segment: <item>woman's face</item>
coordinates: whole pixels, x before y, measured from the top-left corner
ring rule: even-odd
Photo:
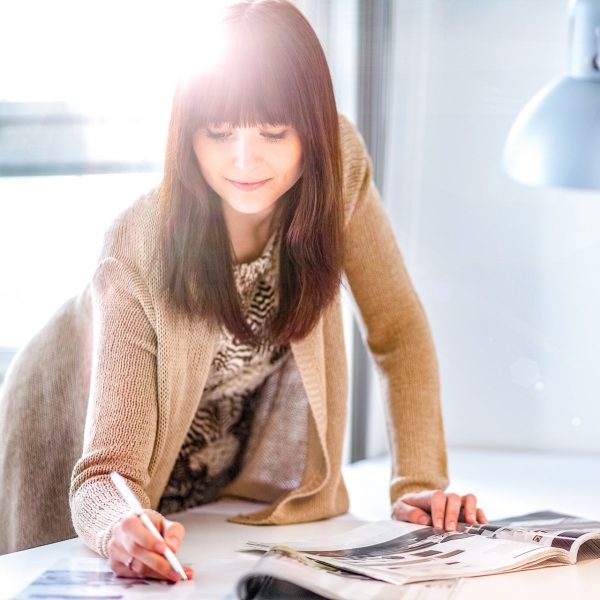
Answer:
[[[208,184],[229,207],[241,213],[249,214],[268,213],[273,210],[278,199],[297,182],[301,174],[302,164],[302,148],[298,132],[291,126],[276,126],[232,127],[225,123],[201,128],[193,135],[193,147],[202,174]]]

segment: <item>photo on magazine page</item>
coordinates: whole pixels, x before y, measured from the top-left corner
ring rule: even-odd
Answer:
[[[62,558],[42,573],[21,591],[17,595],[10,597],[14,600],[66,599],[87,598],[98,600],[126,600],[132,597],[140,597],[142,591],[145,597],[149,591],[153,593],[167,591],[170,586],[169,582],[136,578],[123,578],[116,575],[110,568],[106,560],[101,558]]]
[[[600,522],[591,520],[581,517],[548,511],[541,511],[493,521],[484,525],[472,525],[460,527],[463,531],[491,538],[526,542],[557,549],[561,549],[574,554],[573,561],[600,557]]]

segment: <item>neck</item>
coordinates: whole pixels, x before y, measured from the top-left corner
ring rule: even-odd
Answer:
[[[225,221],[233,248],[234,258],[235,263],[249,262],[259,257],[271,235],[276,221],[276,206],[263,213],[249,214],[241,213],[230,207],[226,202],[222,203]]]

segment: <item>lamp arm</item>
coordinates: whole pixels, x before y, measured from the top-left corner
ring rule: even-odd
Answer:
[[[600,0],[572,0],[569,9],[569,52],[568,67],[569,75],[576,78],[600,80]]]

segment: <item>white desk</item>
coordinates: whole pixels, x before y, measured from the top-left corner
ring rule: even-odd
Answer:
[[[235,581],[256,558],[236,551],[247,540],[291,540],[325,536],[350,529],[365,520],[388,518],[387,489],[388,463],[384,460],[358,464],[346,469],[346,479],[352,500],[352,513],[328,521],[277,527],[255,527],[226,523],[227,516],[248,510],[252,505],[238,502],[220,502],[183,513],[177,517],[186,526],[186,538],[179,555],[183,563],[195,566],[195,577],[202,594],[199,598],[223,600]],[[600,519],[600,484],[597,475],[600,471],[600,457],[571,457],[531,454],[461,451],[451,451],[450,461],[456,491],[477,491],[490,518],[549,508]],[[546,600],[570,598],[600,598],[600,564],[600,560],[571,566],[465,580],[459,594],[459,600],[515,600],[536,597]],[[71,540],[0,557],[0,599],[10,598],[62,557],[97,556],[77,540]]]

